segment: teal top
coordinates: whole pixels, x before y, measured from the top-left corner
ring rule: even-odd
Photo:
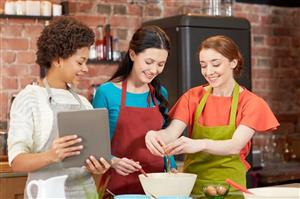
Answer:
[[[102,84],[96,89],[96,91],[92,104],[94,108],[107,108],[108,110],[109,115],[110,135],[111,140],[114,134],[120,110],[122,89],[117,87],[111,82],[107,82]],[[126,106],[146,108],[147,106],[148,108],[147,99],[149,92],[141,93],[134,93],[126,92]],[[176,168],[176,164],[175,160],[173,156],[170,156],[171,169],[172,168]],[[167,99],[168,93],[167,95],[167,90],[163,87],[161,87],[161,92],[163,96]],[[154,106],[154,105],[151,99],[150,102],[150,106]],[[166,166],[166,161],[164,158],[164,160]]]

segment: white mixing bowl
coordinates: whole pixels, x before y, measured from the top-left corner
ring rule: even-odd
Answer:
[[[147,173],[148,177],[146,177],[142,174],[139,175],[139,179],[146,194],[147,195],[151,196],[152,195],[156,197],[165,196],[188,196],[190,195],[194,185],[197,175],[193,174],[185,173]]]
[[[253,188],[248,190],[253,193],[253,195],[247,194],[244,193],[244,195],[245,199],[300,199],[300,188],[282,187],[265,187],[261,188]]]

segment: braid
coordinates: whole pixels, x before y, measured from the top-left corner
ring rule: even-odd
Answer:
[[[151,85],[154,87],[155,93],[154,93],[156,98],[157,98],[160,103],[159,105],[159,109],[165,121],[163,127],[164,128],[168,126],[170,122],[170,118],[167,112],[168,106],[169,104],[167,100],[162,94],[161,91],[161,85],[158,79],[156,78],[152,80]]]

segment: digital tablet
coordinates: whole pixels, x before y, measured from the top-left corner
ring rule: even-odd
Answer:
[[[102,157],[108,161],[111,159],[111,144],[110,140],[108,112],[106,108],[97,108],[99,109],[83,110],[73,111],[59,112],[57,116],[57,122],[60,137],[76,134],[83,140],[76,145],[83,145],[80,155],[77,155],[65,158],[62,162],[65,168],[74,167],[81,167],[86,165],[86,160],[91,154],[98,159]]]

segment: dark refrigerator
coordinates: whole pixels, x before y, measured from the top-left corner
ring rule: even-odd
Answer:
[[[171,51],[164,70],[160,77],[161,82],[168,90],[170,105],[172,106],[177,99],[186,91],[190,88],[203,84],[206,82],[201,74],[197,50],[201,42],[207,37],[215,35],[225,35],[230,37],[237,43],[244,58],[245,63],[242,76],[237,80],[240,84],[251,90],[251,58],[250,51],[251,53],[250,44],[251,40],[250,35],[250,24],[246,19],[231,17],[196,16],[192,15],[180,15],[146,22],[142,25],[157,25],[163,29],[171,39]]]
[[[198,56],[198,48],[201,42],[208,37],[216,35],[227,35],[237,43],[244,59],[244,66],[242,75],[237,80],[240,84],[250,90],[251,90],[251,45],[250,24],[248,20],[242,18],[230,17],[210,16],[188,15],[175,16],[146,22],[142,25],[157,25],[163,29],[171,39],[171,51],[164,70],[159,78],[161,82],[168,90],[170,106],[171,107],[182,94],[190,88],[204,84],[206,81],[202,76]],[[252,154],[250,153],[247,160],[251,165],[252,162]],[[251,179],[247,175],[248,187],[251,187]],[[176,157],[176,159],[182,160],[182,156],[180,157]]]

